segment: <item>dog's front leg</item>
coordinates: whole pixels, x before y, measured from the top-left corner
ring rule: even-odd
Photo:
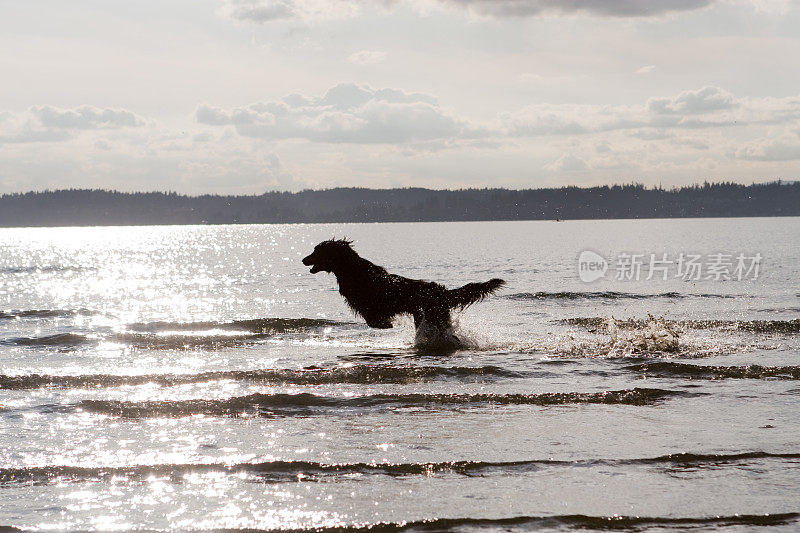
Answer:
[[[389,329],[393,327],[390,317],[378,317],[374,316],[368,317],[365,316],[365,320],[370,327],[380,329]]]

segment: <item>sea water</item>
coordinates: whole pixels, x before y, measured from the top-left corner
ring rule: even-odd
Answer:
[[[748,530],[766,526],[794,532],[800,519],[800,218],[744,219],[734,219],[0,229],[0,526],[44,530],[372,528],[376,530],[575,529]],[[455,316],[461,350],[417,343],[412,319],[400,317],[391,330],[371,330],[347,308],[330,273],[310,274],[300,261],[318,242],[334,236],[351,238],[359,254],[401,275],[457,286],[500,276],[508,284],[495,295]],[[586,281],[585,251],[606,269],[598,279]],[[685,269],[691,256],[701,271]]]

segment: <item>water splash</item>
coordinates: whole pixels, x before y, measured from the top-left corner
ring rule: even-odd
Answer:
[[[679,333],[662,318],[656,318],[648,313],[648,319],[641,328],[630,330],[622,328],[617,320],[612,315],[607,322],[607,329],[610,337],[608,354],[612,356],[626,356],[655,353],[676,353],[680,350]]]
[[[475,336],[461,327],[458,320],[454,317],[452,326],[444,331],[430,326],[424,321],[416,328],[414,346],[418,351],[423,350],[427,352],[442,352],[447,353],[460,350],[473,349],[480,349],[481,347],[479,342]]]

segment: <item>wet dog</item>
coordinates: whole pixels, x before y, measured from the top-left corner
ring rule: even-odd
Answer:
[[[412,279],[389,273],[383,268],[359,256],[352,247],[352,241],[341,239],[333,239],[322,242],[315,247],[313,252],[302,260],[303,264],[311,267],[311,274],[323,271],[332,273],[336,276],[340,293],[353,311],[365,319],[366,323],[372,328],[392,328],[392,317],[402,314],[412,315],[418,332],[422,326],[443,333],[452,329],[451,310],[465,308],[484,299],[504,285],[504,280],[495,278],[481,283],[470,283],[455,289],[448,289],[442,285],[434,282]]]

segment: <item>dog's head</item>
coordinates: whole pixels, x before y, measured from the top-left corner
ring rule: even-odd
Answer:
[[[333,239],[324,241],[315,246],[314,251],[309,255],[302,259],[303,264],[307,266],[313,266],[309,271],[313,274],[321,271],[334,272],[338,266],[343,264],[354,257],[356,253],[351,247],[352,241],[344,239]]]

